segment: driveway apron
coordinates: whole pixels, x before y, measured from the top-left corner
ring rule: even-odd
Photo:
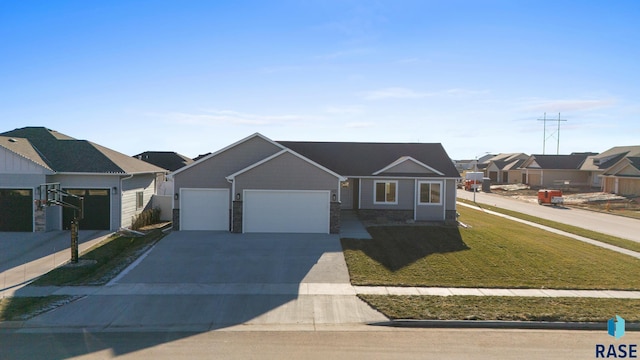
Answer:
[[[26,326],[39,327],[55,326],[60,327],[119,328],[128,327],[185,329],[203,331],[242,324],[277,325],[300,325],[312,327],[316,324],[364,323],[382,321],[387,319],[357,298],[349,280],[348,272],[338,236],[321,234],[232,234],[227,232],[181,231],[171,233],[157,244],[135,267],[130,267],[114,284],[105,287],[86,297],[28,321]]]

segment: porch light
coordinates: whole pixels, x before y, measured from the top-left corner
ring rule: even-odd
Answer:
[[[241,197],[240,193],[237,193],[235,197],[238,202],[241,198]]]
[[[335,193],[333,194],[332,195],[332,200],[334,203],[337,199],[337,197]]]
[[[174,200],[178,200],[179,199],[179,195],[180,194],[176,193],[174,195]]]
[[[112,194],[115,195],[117,194],[117,190],[118,190],[116,186],[115,185],[112,189]]]

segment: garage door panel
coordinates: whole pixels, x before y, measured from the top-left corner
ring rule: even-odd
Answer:
[[[29,232],[33,231],[33,201],[31,189],[0,189],[0,231],[20,231]]]
[[[180,230],[229,230],[229,189],[181,189],[180,202]]]
[[[71,189],[65,188],[64,191],[77,196],[82,196],[84,199],[84,208],[83,217],[80,221],[80,229],[85,230],[109,230],[111,225],[110,216],[111,202],[109,189]],[[74,209],[63,206],[63,223],[62,225],[64,230],[70,230],[71,222],[74,217]],[[64,201],[76,206],[80,205],[79,199],[71,196],[65,196]]]
[[[329,233],[329,191],[270,191],[246,190],[243,214],[244,225],[243,226],[244,232],[275,232],[298,233]]]

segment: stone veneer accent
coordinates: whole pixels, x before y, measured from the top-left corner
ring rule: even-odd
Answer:
[[[331,202],[330,205],[330,233],[333,234],[338,234],[340,233],[341,221],[340,214],[341,216],[341,210],[340,206],[341,206],[340,202]]]
[[[231,231],[234,233],[242,233],[243,215],[243,201],[233,201],[232,218],[233,219],[232,223],[232,227]]]
[[[46,231],[46,207],[38,208],[36,206],[36,211],[35,209],[34,214],[35,226],[34,231],[38,232],[42,232]]]
[[[172,224],[173,230],[179,231],[180,229],[180,209],[173,209],[172,220]]]
[[[402,222],[413,221],[414,217],[413,210],[390,210],[368,209],[357,209],[358,217],[362,220],[381,224],[393,222]]]

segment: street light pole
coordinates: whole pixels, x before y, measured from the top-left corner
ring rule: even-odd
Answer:
[[[473,193],[473,202],[476,203],[476,197],[477,187],[476,180],[474,180]],[[474,164],[474,172],[477,172],[477,165],[478,157],[476,154]],[[475,174],[474,175],[475,177]]]

